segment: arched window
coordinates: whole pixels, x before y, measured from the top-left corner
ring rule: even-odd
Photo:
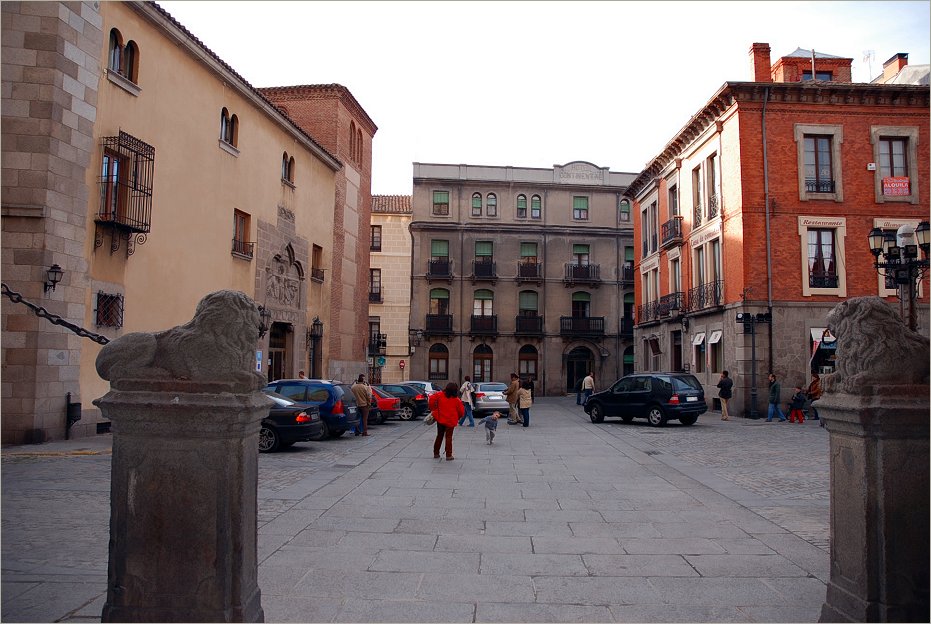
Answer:
[[[225,107],[221,110],[220,129],[220,140],[232,144],[232,129],[230,116],[228,111]]]
[[[572,294],[572,318],[586,318],[590,317],[591,297],[590,293],[584,292],[577,292]]]
[[[288,167],[288,181],[293,184],[295,180],[295,161],[293,156],[289,158]]]
[[[227,142],[234,146],[234,147],[238,145],[238,131],[239,127],[238,120],[238,116],[234,114],[230,117],[229,122],[229,138]]]
[[[354,121],[351,121],[349,129],[349,141],[350,159],[354,161],[357,160],[356,153],[356,129]]]
[[[116,28],[110,30],[108,60],[108,70],[121,74],[123,41],[120,33]]]
[[[121,76],[134,83],[137,82],[139,57],[139,52],[137,44],[133,41],[124,44],[122,36],[118,29],[113,28],[110,32],[107,64],[108,70]]]
[[[435,288],[430,291],[430,314],[437,315],[449,315],[449,291],[442,288]]]
[[[482,194],[475,192],[472,196],[471,213],[473,217],[480,217],[482,214]]]
[[[446,380],[449,378],[448,371],[448,365],[449,353],[446,346],[442,344],[433,344],[429,350],[429,380]]]
[[[493,293],[491,290],[483,289],[475,290],[473,302],[473,315],[479,317],[487,317],[493,315]]]
[[[493,193],[489,193],[486,198],[486,216],[497,216],[497,196]]]
[[[525,378],[533,380],[537,380],[538,351],[533,345],[525,345],[520,348],[518,355],[518,373],[521,378]]]
[[[477,345],[473,352],[473,370],[472,381],[476,383],[493,381],[493,353],[492,348],[485,344]]]
[[[295,163],[294,158],[288,155],[287,152],[284,152],[282,158],[281,172],[282,180],[293,184],[294,180],[294,167]]]
[[[360,166],[363,162],[363,156],[364,152],[363,147],[363,136],[360,128],[357,132],[357,138],[356,159]]]
[[[126,78],[135,83],[137,82],[138,68],[138,45],[133,41],[129,41],[123,49],[123,57],[121,65],[121,74]]]
[[[531,199],[531,210],[530,217],[533,219],[540,219],[542,211],[542,198],[538,195],[533,195]]]
[[[517,218],[527,218],[527,200],[526,195],[520,193],[517,197]]]

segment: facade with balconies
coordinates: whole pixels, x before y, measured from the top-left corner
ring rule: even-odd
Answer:
[[[613,379],[632,369],[634,257],[630,202],[622,197],[633,174],[613,172],[582,161],[548,169],[415,163],[412,205],[411,352],[409,378],[459,382],[467,374],[475,381],[506,381],[512,371],[535,381],[535,392],[554,395],[574,390],[575,382],[591,370],[601,379]]]
[[[753,406],[753,397],[765,397],[767,372],[774,371],[786,392],[794,385],[808,386],[811,373],[828,373],[831,367],[816,356],[827,326],[826,315],[838,303],[852,296],[879,295],[897,307],[896,291],[874,270],[866,236],[874,227],[892,231],[927,218],[929,155],[927,149],[929,129],[927,85],[850,83],[850,59],[800,49],[771,63],[768,44],[753,44],[750,53],[753,82],[727,82],[631,183],[627,193],[633,204],[636,262],[634,339],[637,371],[686,370],[700,378],[712,409],[720,408],[715,385],[725,369],[735,381],[731,414],[765,413],[765,398]],[[737,323],[738,312],[761,320],[760,325]],[[927,305],[923,305],[919,327],[927,334]],[[920,289],[920,301],[927,304],[927,277]]]

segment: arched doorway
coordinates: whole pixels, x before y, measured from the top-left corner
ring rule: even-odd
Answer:
[[[276,322],[271,325],[269,336],[269,355],[268,378],[269,382],[289,377],[288,335],[292,330],[290,324]]]
[[[594,372],[594,356],[590,349],[580,346],[574,348],[567,354],[566,373],[566,393],[575,393],[576,384],[590,372]]]

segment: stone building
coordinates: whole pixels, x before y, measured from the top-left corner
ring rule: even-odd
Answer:
[[[369,325],[369,378],[375,382],[396,383],[408,378],[405,371],[410,356],[408,336],[411,292],[411,236],[409,228],[412,216],[410,195],[374,195],[372,199],[368,321]]]
[[[354,315],[339,318],[348,305],[333,275],[364,289],[368,258],[367,183],[373,125],[358,111],[346,124],[339,108],[351,109],[351,94],[335,85],[321,115],[334,126],[325,136],[330,148],[240,76],[157,4],[146,2],[4,2],[3,14],[2,268],[4,284],[57,317],[109,339],[131,332],[165,329],[190,320],[197,302],[207,293],[226,288],[246,292],[270,312],[270,329],[256,347],[256,368],[270,378],[291,376],[312,364],[329,371],[330,350],[338,362],[353,360],[364,366],[363,338],[355,351],[328,339],[330,331],[365,336],[365,311],[359,329],[346,330]],[[23,305],[2,299],[2,442],[21,443],[65,436],[67,397],[84,412],[70,435],[91,434],[107,426],[91,403],[109,389],[94,368],[100,345],[39,317]],[[64,275],[54,289],[43,288],[50,266],[61,266]],[[346,167],[337,152],[354,160]]]
[[[411,295],[411,359],[408,379],[458,382],[467,374],[475,381],[506,381],[512,371],[534,380],[536,392],[554,395],[573,391],[576,381],[592,370],[598,381],[616,378],[633,365],[632,326],[634,252],[630,202],[622,198],[635,174],[614,172],[586,162],[573,162],[550,169],[413,163]]]
[[[929,125],[929,90],[913,84],[860,84],[850,82],[851,59],[799,50],[770,63],[770,45],[758,42],[750,50],[753,82],[726,82],[631,183],[626,194],[633,202],[636,257],[636,370],[690,370],[703,382],[709,402],[719,410],[715,383],[726,368],[736,380],[732,412],[748,416],[754,408],[766,414],[766,373],[775,371],[787,395],[796,383],[806,387],[811,373],[831,371],[833,337],[825,334],[827,312],[839,302],[855,296],[878,295],[898,306],[896,289],[875,271],[866,235],[875,227],[892,230],[928,219]],[[922,305],[921,331],[928,333],[927,305]],[[920,288],[920,303],[928,304],[927,278]]]

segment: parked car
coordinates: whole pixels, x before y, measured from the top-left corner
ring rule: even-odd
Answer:
[[[373,387],[384,391],[391,395],[400,399],[400,404],[396,412],[397,417],[401,420],[411,420],[426,414],[429,410],[428,403],[428,398],[426,394],[416,386],[404,384],[376,384]]]
[[[323,430],[317,440],[338,437],[359,425],[360,419],[355,400],[348,385],[327,380],[313,379],[283,379],[269,383],[265,388],[266,392],[276,392],[299,404],[319,407]]]
[[[473,414],[477,417],[481,416],[485,416],[495,411],[499,411],[503,417],[508,417],[509,405],[505,396],[508,386],[507,384],[496,382],[480,382],[474,384],[476,389],[474,396]]]
[[[276,451],[290,446],[297,442],[319,439],[323,430],[323,424],[318,406],[301,405],[279,394],[272,392],[265,392],[275,402],[269,411],[269,415],[262,420],[259,436],[259,451],[263,453]]]
[[[690,373],[657,373],[632,374],[619,379],[608,389],[592,394],[583,407],[593,423],[602,423],[605,417],[619,417],[628,424],[635,418],[646,418],[651,426],[662,427],[669,420],[677,420],[684,425],[693,425],[701,414],[707,411],[703,388],[698,379]]]
[[[372,393],[375,400],[377,412],[378,412],[377,420],[373,422],[371,412],[369,420],[370,424],[381,424],[390,417],[395,417],[400,406],[401,400],[378,387],[372,386]]]
[[[436,384],[432,382],[428,381],[406,381],[405,384],[412,385],[416,386],[418,388],[428,396],[436,392],[444,390]]]

